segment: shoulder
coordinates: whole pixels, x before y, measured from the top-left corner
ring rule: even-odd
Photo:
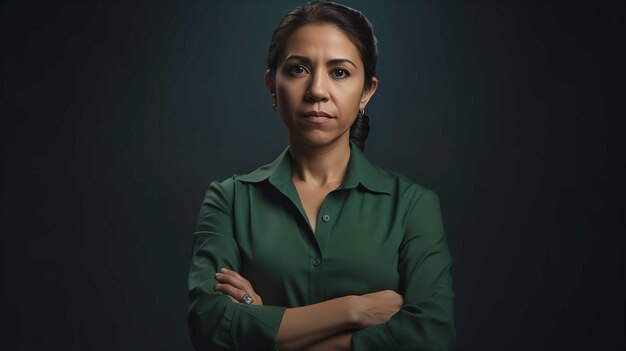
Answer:
[[[436,193],[429,188],[406,176],[396,172],[382,168],[376,165],[372,165],[380,179],[384,179],[385,182],[392,186],[393,190],[392,195],[397,196],[408,202],[415,203],[419,201],[423,198],[428,198],[437,199],[438,197]]]
[[[262,183],[267,179],[274,175],[278,171],[283,170],[283,174],[285,168],[290,166],[286,162],[286,156],[287,150],[285,150],[278,158],[271,162],[263,165],[250,172],[243,174],[234,174],[231,176],[222,180],[216,180],[210,183],[209,188],[207,192],[207,196],[219,196],[225,199],[233,199],[239,187],[244,187],[252,185],[256,183]]]
[[[424,232],[438,233],[443,232],[443,225],[440,200],[438,195],[432,190],[405,176],[392,171],[381,169],[385,173],[389,180],[395,184],[394,191],[392,195],[396,197],[393,202],[397,212],[402,213],[403,219],[407,232],[412,233],[426,233]]]
[[[240,189],[261,184],[273,174],[276,162],[265,164],[250,172],[242,174],[234,174],[222,180],[215,180],[210,183],[206,194],[205,199],[221,200],[222,202],[232,204],[237,193],[242,191],[237,191]]]
[[[236,175],[232,176],[220,181],[218,180],[210,182],[208,189],[205,194],[203,205],[213,205],[222,208],[226,209],[231,207],[235,191],[235,179]]]

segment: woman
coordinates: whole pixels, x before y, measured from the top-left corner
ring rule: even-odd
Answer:
[[[194,241],[189,283],[191,304],[188,319],[192,341],[196,350],[267,349],[294,350],[446,350],[454,347],[455,335],[452,313],[453,294],[450,270],[451,260],[445,241],[438,200],[434,193],[403,177],[372,165],[361,151],[368,128],[368,118],[363,111],[378,87],[375,71],[377,55],[376,42],[370,22],[359,12],[339,4],[313,1],[295,9],[285,16],[273,33],[265,79],[274,106],[288,129],[289,145],[275,161],[248,174],[211,183],[202,205]]]

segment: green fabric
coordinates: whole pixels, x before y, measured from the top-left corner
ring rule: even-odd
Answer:
[[[347,173],[342,185],[327,195],[320,209],[316,230],[314,234],[291,178],[291,159],[288,146],[275,161],[250,173],[211,183],[201,207],[197,230],[194,235],[191,267],[188,279],[190,303],[188,319],[191,337],[196,350],[275,350],[275,339],[286,308],[307,305],[346,295],[357,295],[388,289],[395,290],[404,296],[405,306],[385,324],[353,331],[353,350],[448,350],[453,348],[456,336],[453,320],[452,260],[445,239],[438,198],[435,193],[401,176],[372,165],[358,148],[350,141],[351,154]],[[214,275],[222,266],[239,272],[250,281],[265,303],[262,307],[234,303],[222,293],[212,291],[216,282]]]

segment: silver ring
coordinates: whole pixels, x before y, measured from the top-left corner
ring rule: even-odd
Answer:
[[[244,294],[239,301],[241,303],[243,303],[248,304],[248,305],[253,303],[253,298],[246,293],[244,293]]]

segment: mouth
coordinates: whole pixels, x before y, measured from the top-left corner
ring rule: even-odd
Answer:
[[[311,122],[318,123],[320,123],[328,121],[335,118],[329,114],[323,111],[310,111],[303,113],[301,116]]]
[[[310,111],[303,113],[301,116],[306,120],[311,123],[313,123],[318,124],[327,122],[335,118],[329,114],[322,111]]]

